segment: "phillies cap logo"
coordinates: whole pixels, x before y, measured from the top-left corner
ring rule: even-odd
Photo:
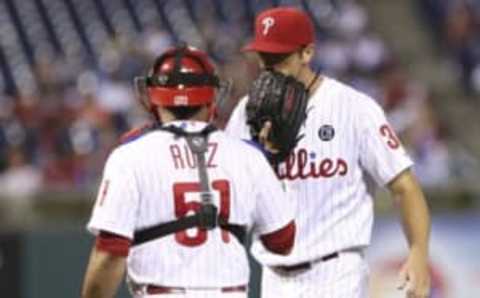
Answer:
[[[318,134],[319,138],[323,141],[329,141],[333,139],[335,134],[335,130],[334,130],[333,126],[329,125],[324,125],[322,126],[321,126],[318,132]]]
[[[263,35],[267,35],[270,29],[275,23],[275,22],[274,18],[270,17],[267,17],[262,20],[263,30]]]

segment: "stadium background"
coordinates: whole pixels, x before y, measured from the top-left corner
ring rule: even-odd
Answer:
[[[478,115],[480,100],[480,0],[466,0],[289,0],[0,0],[0,296],[9,298],[78,297],[92,238],[84,230],[95,195],[104,160],[122,132],[145,121],[146,116],[136,101],[131,82],[134,76],[144,73],[154,56],[170,45],[183,40],[208,51],[217,64],[222,76],[234,81],[230,98],[222,102],[219,125],[224,125],[237,100],[245,91],[257,68],[239,50],[251,35],[254,14],[263,8],[280,5],[293,5],[306,9],[314,19],[318,37],[315,67],[370,94],[380,102],[416,162],[415,171],[426,191],[433,214],[432,255],[433,298],[461,298],[478,297],[480,290],[480,234],[478,230],[480,226],[480,119]],[[373,244],[368,254],[372,267],[371,297],[381,298],[403,297],[393,290],[398,263],[405,256],[406,246],[390,199],[381,191],[376,201],[377,215]],[[258,272],[254,271],[252,282],[258,288]],[[127,297],[124,288],[118,297]]]

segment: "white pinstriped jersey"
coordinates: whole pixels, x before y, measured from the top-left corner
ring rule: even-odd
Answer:
[[[253,253],[262,264],[273,265],[284,264],[289,265],[315,259],[333,252],[348,248],[368,246],[370,240],[373,217],[372,199],[374,188],[374,181],[379,185],[383,186],[413,164],[407,155],[388,123],[382,110],[375,101],[363,94],[331,78],[324,77],[323,82],[310,99],[308,106],[308,117],[300,133],[305,134],[288,160],[281,164],[277,174],[286,184],[289,192],[296,204],[296,219],[297,232],[293,252],[287,256],[278,256],[268,253],[256,242],[252,249]],[[246,114],[245,109],[247,98],[243,98],[234,111],[227,127],[227,132],[233,136],[249,139],[250,135],[246,122]]]
[[[153,130],[134,140],[119,147],[112,152],[106,164],[102,183],[88,228],[93,233],[103,230],[133,239],[133,231],[192,214],[199,206],[199,178],[195,160],[184,138],[175,138],[173,134],[160,130]],[[249,272],[245,249],[231,233],[217,229],[210,231],[193,228],[184,231],[132,247],[127,260],[128,276],[136,282],[169,286],[196,287],[219,287],[248,284]],[[210,134],[206,163],[214,201],[221,215],[231,223],[245,225],[256,234],[270,233],[286,226],[293,218],[292,207],[273,171],[261,153],[255,148],[240,140],[228,137],[225,133],[218,131]],[[199,131],[205,127],[205,122],[177,121],[168,124],[180,126],[189,131]]]

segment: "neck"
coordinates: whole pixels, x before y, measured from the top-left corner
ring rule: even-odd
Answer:
[[[178,120],[197,121],[205,122],[209,122],[210,118],[210,115],[208,106],[207,105],[203,107],[197,112],[187,119],[177,119],[174,114],[173,114],[167,109],[160,107],[158,107],[157,111],[160,117],[164,123],[165,123]]]
[[[299,77],[300,81],[304,84],[306,88],[309,88],[309,93],[312,94],[320,85],[323,79],[323,78],[322,74],[317,76],[317,72],[312,71],[308,66],[300,75]]]

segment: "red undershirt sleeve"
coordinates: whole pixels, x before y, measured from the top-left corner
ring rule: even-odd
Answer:
[[[96,239],[96,247],[98,250],[107,252],[113,255],[118,256],[124,257],[128,256],[130,246],[132,241],[126,237],[103,231],[100,232]]]
[[[282,228],[278,230],[268,234],[261,235],[260,239],[265,247],[270,251],[274,253],[285,255],[289,253],[293,247],[294,244],[296,227],[294,221],[292,221]]]

